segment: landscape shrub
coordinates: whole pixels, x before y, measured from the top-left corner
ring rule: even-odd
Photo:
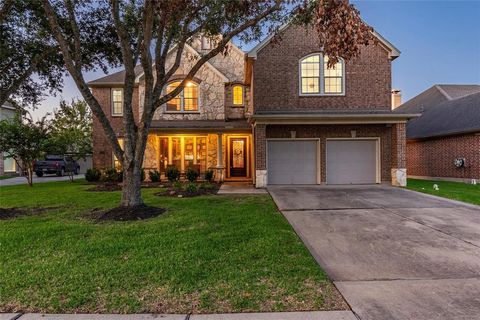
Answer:
[[[166,171],[166,175],[169,181],[172,183],[179,180],[180,176],[180,171],[174,166],[167,166]]]
[[[199,174],[198,170],[192,167],[190,167],[187,169],[186,176],[189,182],[195,182],[199,176]]]
[[[177,181],[173,183],[173,186],[175,190],[180,191],[183,189],[183,184],[181,182]]]
[[[98,169],[94,168],[91,168],[87,170],[85,176],[86,181],[91,182],[95,182],[99,181],[101,177],[101,173]]]
[[[149,171],[149,177],[151,182],[159,182],[160,180],[160,172],[157,170],[153,170]]]
[[[114,183],[119,181],[119,174],[116,170],[115,168],[109,168],[104,171],[102,176],[101,178],[102,182],[107,183]]]
[[[188,193],[192,194],[197,192],[198,190],[198,188],[196,184],[192,182],[191,182],[187,184],[185,190]]]
[[[209,181],[207,182],[212,182],[214,175],[214,174],[213,170],[209,169],[211,170],[207,170],[205,173],[205,180]]]

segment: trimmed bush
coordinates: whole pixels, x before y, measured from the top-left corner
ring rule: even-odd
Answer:
[[[208,169],[205,173],[205,180],[209,181],[207,182],[212,182],[213,180],[214,175],[214,171],[209,169],[209,171]]]
[[[193,167],[189,167],[187,170],[186,174],[186,178],[191,182],[195,182],[199,176],[199,172],[194,168]]]
[[[167,166],[166,171],[166,175],[169,181],[172,183],[179,180],[180,176],[180,171],[174,166]]]
[[[152,170],[154,171],[149,171],[149,178],[151,182],[159,182],[160,180],[160,172],[157,170]]]
[[[183,189],[183,184],[181,182],[177,181],[173,183],[173,186],[175,190],[180,191]]]
[[[117,172],[115,168],[109,168],[104,171],[101,180],[105,183],[115,183],[119,181],[119,176],[123,176]]]
[[[196,184],[192,182],[191,182],[187,184],[185,190],[188,193],[192,194],[197,192],[198,190],[198,188]]]
[[[98,169],[92,168],[91,168],[87,170],[85,176],[86,181],[91,182],[95,182],[99,181],[101,177],[101,173]]]

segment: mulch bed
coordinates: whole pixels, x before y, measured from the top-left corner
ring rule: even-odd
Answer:
[[[130,208],[126,207],[117,207],[110,209],[106,210],[100,209],[93,209],[91,212],[93,219],[100,222],[103,221],[130,221],[143,220],[156,217],[165,212],[166,210],[165,208],[161,208],[143,205],[139,206]]]
[[[91,188],[87,189],[87,191],[100,191],[98,192],[107,191],[118,191],[122,190],[122,184],[120,183],[114,184],[116,183],[107,183],[109,184],[103,183],[90,183],[88,184],[93,184],[95,185]],[[165,184],[160,182],[154,182],[156,183],[150,182],[143,182],[141,186],[141,188],[161,188],[165,186]]]
[[[213,195],[217,193],[221,185],[220,183],[211,183],[209,188],[203,188],[201,184],[197,184],[197,190],[194,192],[190,192],[184,189],[185,188],[179,189],[170,184],[164,186],[168,189],[166,191],[155,193],[155,195],[159,196],[182,197],[192,197],[204,195]]]
[[[0,208],[0,220],[4,220],[11,219],[22,216],[30,216],[39,214],[51,209],[55,209],[58,207],[44,208],[18,208],[12,207],[14,208]]]

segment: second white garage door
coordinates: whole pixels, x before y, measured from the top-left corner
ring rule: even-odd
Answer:
[[[267,158],[268,184],[317,184],[317,141],[305,140],[271,140],[267,142]]]
[[[357,139],[353,140],[327,140],[326,160],[327,184],[372,184],[377,182],[377,140],[366,140]]]

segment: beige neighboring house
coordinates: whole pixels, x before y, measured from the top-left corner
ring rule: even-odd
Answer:
[[[0,152],[0,175],[6,175],[17,174],[17,166],[13,158],[5,158],[4,152]],[[0,106],[0,120],[11,119],[14,117],[17,111],[14,106],[7,102],[4,105]]]

